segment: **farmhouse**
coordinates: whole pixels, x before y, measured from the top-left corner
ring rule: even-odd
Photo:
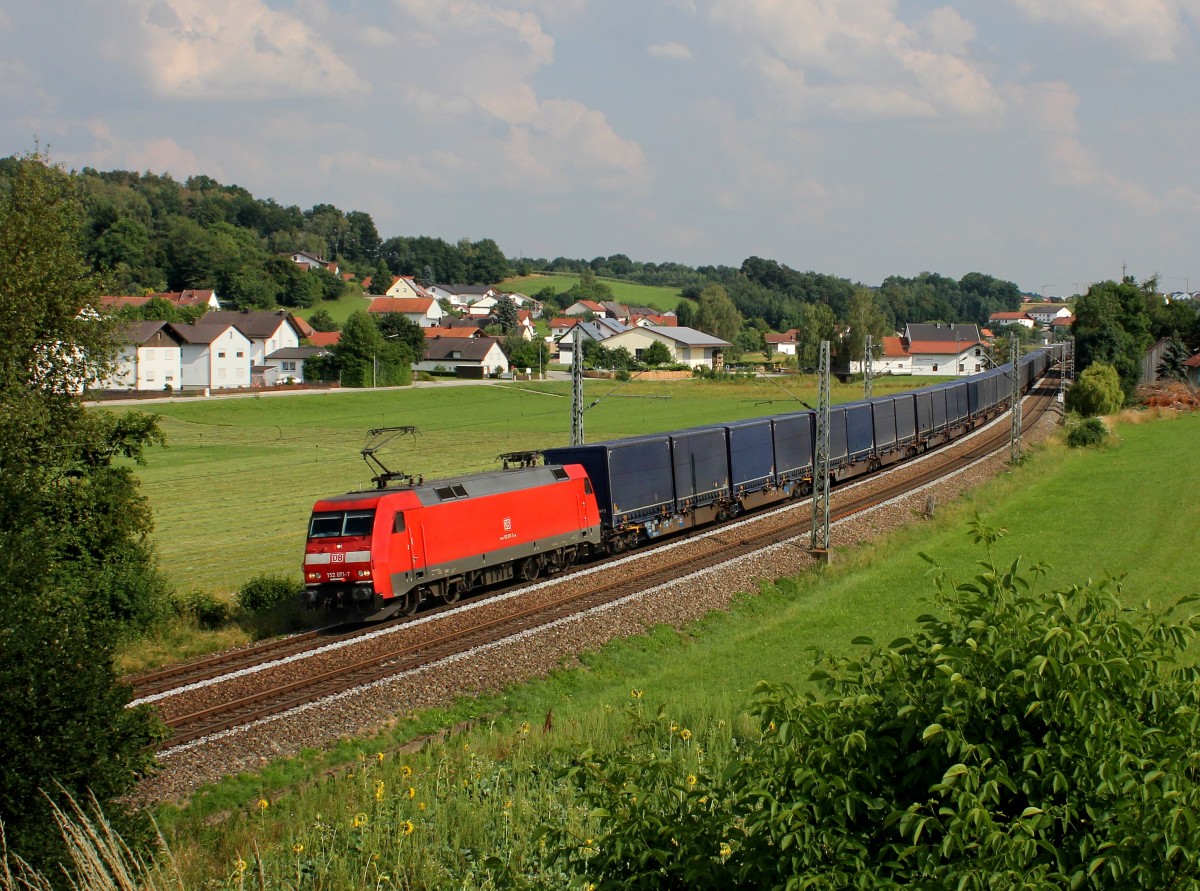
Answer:
[[[368,312],[374,315],[397,313],[402,315],[422,327],[428,327],[438,325],[446,314],[437,300],[432,297],[413,297],[409,298],[377,297],[371,301]]]
[[[640,359],[645,351],[655,342],[664,343],[672,353],[672,362],[692,367],[721,368],[724,362],[724,350],[730,347],[729,343],[716,337],[689,327],[657,327],[651,326],[630,328],[607,339],[603,345],[609,349],[625,348],[636,358]]]
[[[127,323],[118,328],[117,337],[122,343],[113,373],[98,384],[100,389],[159,390],[179,388],[182,382],[181,351],[183,339],[168,322],[157,321]]]
[[[967,375],[985,370],[989,361],[978,327],[972,324],[910,323],[901,337],[884,337],[882,363],[875,373],[925,375]],[[856,363],[851,363],[852,371]]]
[[[452,371],[461,376],[472,376],[472,371],[481,376],[506,373],[509,369],[508,359],[501,348],[499,339],[491,337],[463,338],[446,338],[437,337],[427,340],[425,354],[422,360],[413,365],[414,371]]]

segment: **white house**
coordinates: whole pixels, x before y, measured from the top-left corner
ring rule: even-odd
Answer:
[[[606,308],[600,303],[595,301],[584,299],[576,301],[563,311],[564,315],[569,316],[584,316],[590,313],[597,317],[607,317]]]
[[[173,325],[174,330],[184,339],[181,347],[182,381],[184,387],[217,389],[247,387],[251,385],[252,345],[250,339],[232,324],[203,321],[192,325]]]
[[[981,339],[977,325],[969,324],[910,323],[901,337],[883,337],[883,352],[880,361],[872,363],[874,374],[899,374],[953,376],[974,374],[987,369],[990,363],[986,353],[987,348]],[[850,370],[854,371],[859,362],[850,362]]]
[[[183,339],[170,324],[162,321],[147,321],[124,324],[118,330],[118,336],[122,344],[111,376],[98,384],[101,389],[124,389],[144,391],[178,390],[182,385],[182,370],[181,347]]]
[[[1060,306],[1045,305],[1041,306],[1033,306],[1025,311],[1036,323],[1043,325],[1051,325],[1056,319],[1072,317],[1071,310],[1065,306]]]
[[[626,326],[619,322],[605,318],[598,318],[590,322],[578,320],[564,333],[554,340],[554,349],[557,354],[559,363],[571,363],[573,359],[575,328],[579,329],[584,339],[596,342],[606,341],[616,335],[628,330]]]
[[[233,324],[251,342],[250,355],[252,365],[262,367],[266,365],[266,357],[277,350],[298,347],[303,335],[294,318],[286,311],[230,311],[208,312],[199,321],[205,324]]]
[[[262,375],[264,383],[269,386],[287,383],[298,383],[304,381],[304,368],[305,362],[314,358],[329,355],[329,351],[319,347],[298,346],[277,350],[266,357],[266,367]]]
[[[438,300],[432,297],[395,298],[391,297],[376,297],[372,301],[367,311],[374,315],[397,313],[402,315],[422,327],[438,326],[446,314]]]
[[[793,328],[783,333],[767,333],[764,338],[768,358],[775,354],[793,356],[797,355],[798,329]]]
[[[608,349],[626,348],[638,360],[655,341],[666,344],[672,355],[672,362],[693,367],[721,368],[724,364],[723,353],[731,344],[710,334],[688,327],[631,327],[604,340],[604,346]]]
[[[414,276],[395,276],[390,286],[383,292],[383,296],[395,298],[437,298],[422,286],[416,282]]]
[[[297,251],[290,255],[290,259],[299,265],[303,266],[307,271],[315,268],[326,269],[337,274],[338,270],[336,262],[328,261],[318,256],[308,252],[302,251]]]
[[[414,371],[454,371],[458,369],[477,368],[486,376],[496,373],[503,374],[509,371],[509,361],[500,346],[499,338],[490,337],[462,338],[446,338],[437,337],[427,340],[425,354],[421,361],[414,363]]]
[[[989,325],[993,330],[1002,326],[1016,324],[1032,329],[1035,325],[1035,321],[1031,311],[1006,312],[994,312],[989,317]]]
[[[451,306],[458,308],[464,308],[477,301],[485,298],[498,296],[500,292],[491,286],[435,283],[428,286],[426,289],[434,298],[447,300]]]

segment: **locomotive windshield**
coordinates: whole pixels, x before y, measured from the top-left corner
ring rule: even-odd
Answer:
[[[352,510],[346,511],[314,512],[311,517],[309,538],[358,536],[371,535],[375,514],[375,510]]]

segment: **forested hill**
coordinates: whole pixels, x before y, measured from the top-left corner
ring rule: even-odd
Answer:
[[[231,308],[304,307],[339,295],[345,284],[331,272],[306,273],[287,256],[300,250],[337,263],[341,273],[352,273],[358,281],[371,276],[374,291],[382,291],[393,275],[413,275],[420,281],[494,285],[510,274],[537,271],[582,272],[679,289],[685,296],[696,297],[709,285],[722,285],[745,320],[765,329],[811,326],[815,310],[821,322],[853,323],[852,298],[864,286],[836,276],[794,270],[775,261],[751,256],[738,268],[633,261],[623,254],[589,260],[508,258],[493,238],[453,243],[429,236],[381,236],[370,214],[321,203],[307,210],[255,196],[240,186],[224,185],[207,176],[194,176],[181,183],[168,175],[84,168],[76,174],[86,213],[84,247],[95,268],[110,270],[118,293],[213,288]],[[890,277],[871,291],[885,327],[900,328],[909,321],[985,322],[992,311],[1016,309],[1021,299],[1016,284],[974,272],[956,280],[931,272],[912,278]],[[0,159],[0,189],[6,189],[16,168],[16,158]]]

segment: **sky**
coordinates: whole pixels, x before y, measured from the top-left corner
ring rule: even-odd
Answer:
[[[750,255],[875,286],[890,275],[987,273],[1048,297],[1077,293],[1093,281],[1158,275],[1163,290],[1200,290],[1200,0],[439,0],[0,0],[0,156],[43,148],[66,168],[127,169],[186,177],[200,173],[303,210],[321,202],[372,214],[380,234],[496,241],[507,256],[584,258],[622,254],[639,261],[738,266]]]

